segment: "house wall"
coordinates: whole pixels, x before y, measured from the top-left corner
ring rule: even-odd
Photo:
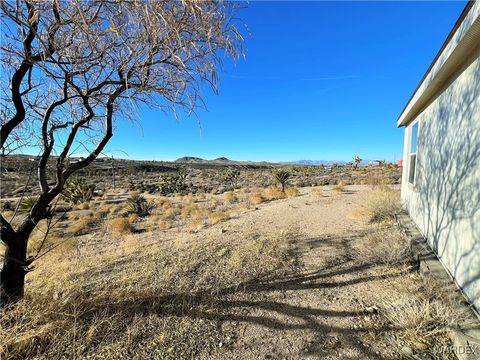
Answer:
[[[402,183],[402,200],[411,217],[437,254],[439,258],[473,304],[480,312],[480,58],[477,58],[465,71],[412,122],[405,129],[403,178]],[[415,185],[408,183],[408,177],[411,128],[417,121],[419,125]]]

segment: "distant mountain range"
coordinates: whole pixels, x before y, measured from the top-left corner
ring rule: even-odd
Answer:
[[[349,162],[341,160],[296,160],[298,161],[281,162],[282,164],[297,165],[301,165],[318,166],[322,165],[327,166],[331,166],[335,164],[340,165],[345,165],[349,163]],[[373,160],[362,160],[362,161],[359,166],[364,166],[368,165],[377,164],[377,161]]]
[[[229,162],[236,163],[236,161],[233,161],[225,157],[220,157],[215,159],[209,160],[197,157],[186,156],[177,159],[173,162],[180,163],[196,163],[215,162],[221,162],[225,163]]]
[[[220,157],[210,160],[192,156],[185,156],[175,160],[174,163],[185,164],[197,164],[229,166],[230,165],[258,165],[263,166],[267,165],[269,166],[277,164],[290,165],[299,165],[318,166],[322,165],[327,166],[331,166],[335,164],[340,165],[347,165],[349,162],[341,160],[301,160],[281,162],[275,162],[261,161],[257,162],[251,161],[240,161],[228,159],[227,157]],[[35,155],[17,154],[10,156],[32,160],[39,158]],[[377,160],[362,160],[359,166],[365,166],[379,163]],[[113,159],[109,157],[100,157],[95,160],[96,163],[101,162],[109,162]],[[124,161],[138,161],[131,159],[114,159],[117,161],[123,160]],[[57,157],[52,156],[52,160]],[[76,158],[81,159],[81,156]]]
[[[239,161],[231,160],[225,157],[220,157],[215,159],[209,160],[197,157],[186,156],[175,160],[175,163],[184,163],[197,164],[201,163],[210,164],[236,164],[255,163],[248,161]],[[340,165],[345,165],[349,163],[347,161],[339,160],[296,160],[298,161],[279,162],[276,164],[293,165],[298,165],[321,166],[319,165],[327,166],[331,166],[335,164]],[[359,166],[365,166],[378,163],[377,161],[371,160],[362,160]],[[270,162],[260,162],[263,164],[274,164],[276,163]]]

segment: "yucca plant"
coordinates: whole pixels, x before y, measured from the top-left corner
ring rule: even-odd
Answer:
[[[72,204],[87,202],[92,199],[94,194],[95,184],[89,184],[86,180],[82,178],[77,177],[71,179],[67,184],[64,189],[62,194],[64,198]]]
[[[37,197],[33,196],[28,196],[23,198],[20,202],[18,209],[19,213],[30,213],[31,209],[35,205],[37,201]],[[48,206],[45,210],[42,217],[45,218],[52,216],[52,210],[51,206]]]
[[[289,180],[291,176],[291,173],[286,169],[274,169],[272,172],[275,181],[280,185],[281,185],[282,191],[283,192],[284,192]]]
[[[20,213],[29,213],[37,201],[37,197],[33,196],[28,196],[21,199],[20,204],[18,209]]]
[[[139,216],[144,216],[149,215],[154,208],[155,208],[155,204],[151,202],[147,201],[145,197],[137,192],[135,192],[128,198],[126,203],[128,212],[136,214]]]

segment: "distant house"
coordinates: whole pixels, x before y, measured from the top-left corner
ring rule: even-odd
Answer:
[[[448,37],[399,117],[397,126],[405,128],[401,197],[407,211],[434,250],[445,267],[463,290],[468,299],[480,311],[480,1],[468,3]]]

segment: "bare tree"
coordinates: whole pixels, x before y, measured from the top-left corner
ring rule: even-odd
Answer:
[[[140,103],[174,113],[178,110],[189,113],[204,105],[201,96],[201,86],[206,82],[216,92],[218,79],[217,72],[224,57],[237,58],[241,53],[242,37],[235,24],[238,3],[214,1],[175,0],[151,1],[72,0],[63,2],[59,0],[41,1],[1,1],[2,36],[1,51],[3,70],[2,79],[9,78],[9,89],[2,85],[1,116],[1,143],[2,155],[26,146],[39,150],[37,173],[39,196],[28,214],[17,227],[1,216],[1,239],[6,247],[3,267],[1,271],[1,301],[3,305],[17,301],[23,296],[25,278],[35,258],[27,255],[28,238],[36,226],[45,216],[46,210],[61,193],[68,178],[77,171],[87,166],[97,158],[112,136],[116,119],[131,118]],[[54,163],[53,179],[49,179],[48,163]],[[80,150],[88,155],[80,159],[72,156]]]

